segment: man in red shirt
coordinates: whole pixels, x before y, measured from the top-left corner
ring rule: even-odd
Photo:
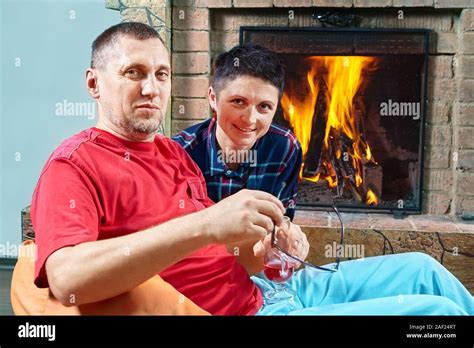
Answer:
[[[49,287],[54,295],[63,305],[70,306],[96,302],[127,292],[157,274],[202,308],[213,314],[254,315],[262,306],[262,294],[249,276],[263,269],[262,256],[254,256],[253,247],[272,229],[273,223],[279,224],[283,222],[284,207],[278,199],[266,192],[246,190],[215,204],[207,196],[206,185],[200,170],[184,150],[176,142],[156,134],[165,115],[171,88],[169,54],[155,30],[141,23],[122,23],[108,29],[94,41],[91,67],[85,72],[88,92],[97,102],[99,119],[97,125],[64,141],[48,159],[33,195],[31,213],[38,249],[35,273],[35,284],[40,287]],[[307,242],[301,231],[294,228],[291,238]],[[299,256],[305,258],[307,250],[300,248]]]

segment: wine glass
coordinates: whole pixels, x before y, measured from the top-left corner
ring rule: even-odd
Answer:
[[[291,278],[298,264],[282,252],[273,247],[264,254],[264,273],[267,279],[275,285],[275,289],[269,290],[264,294],[265,304],[271,304],[283,301],[292,301],[295,295],[295,292],[286,286],[286,282]],[[286,238],[282,237],[287,233],[290,227],[290,220],[288,217],[284,217],[282,227],[275,227],[276,239],[281,246],[285,248]]]

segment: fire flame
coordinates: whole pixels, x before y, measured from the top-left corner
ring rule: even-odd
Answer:
[[[318,100],[318,92],[325,87],[324,100],[326,106],[324,114],[325,120],[325,125],[321,159],[317,173],[311,177],[303,176],[305,160],[300,172],[300,178],[315,182],[326,180],[329,186],[333,188],[338,186],[338,178],[333,163],[327,160],[331,141],[337,143],[342,135],[352,143],[346,150],[347,154],[343,154],[338,146],[334,156],[339,160],[343,155],[348,156],[354,172],[353,180],[357,189],[364,183],[363,163],[371,162],[375,163],[370,146],[361,135],[357,120],[354,116],[353,101],[363,81],[363,72],[374,67],[377,58],[362,56],[314,56],[306,58],[311,67],[306,75],[309,90],[302,100],[293,93],[289,94],[287,89],[280,100],[285,117],[289,122],[302,146],[303,158],[306,159],[311,138],[313,123],[313,118]],[[377,203],[377,199],[373,191],[367,190],[367,204]],[[296,90],[294,87],[289,90]]]
[[[374,192],[369,188],[367,192],[367,196],[366,201],[367,205],[376,205],[378,204],[378,200]]]
[[[281,100],[281,104],[285,114],[285,116],[290,123],[302,147],[303,157],[307,153],[312,129],[312,118],[318,92],[318,86],[314,82],[314,77],[317,71],[317,66],[313,65],[307,76],[307,81],[310,88],[310,92],[306,99],[302,101],[295,98],[291,98],[285,91]]]

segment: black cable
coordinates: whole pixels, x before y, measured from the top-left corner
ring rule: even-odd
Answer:
[[[385,243],[387,242],[390,247],[391,250],[391,254],[394,254],[394,250],[392,245],[389,239],[380,231],[376,229],[373,229],[371,230],[381,235],[384,240],[384,248],[383,252],[385,256]]]

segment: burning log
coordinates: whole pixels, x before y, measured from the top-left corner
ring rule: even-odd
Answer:
[[[305,165],[303,169],[303,177],[313,177],[317,174],[320,163],[320,159],[322,151],[327,120],[325,116],[326,110],[325,88],[321,88],[318,93],[318,94],[314,110],[311,135],[307,154],[305,160]],[[320,85],[324,85],[321,82]]]
[[[363,202],[363,193],[357,178],[358,176],[360,181],[360,174],[358,174],[358,170],[353,165],[354,152],[353,148],[355,145],[354,141],[349,138],[346,134],[337,132],[332,130],[333,137],[337,138],[337,142],[332,142],[331,146],[336,147],[337,168],[339,168],[343,178],[339,183],[345,191],[349,191],[349,196],[359,202]]]
[[[372,162],[368,162],[363,165],[363,177],[362,190],[366,199],[368,196],[369,190],[371,190],[378,200],[380,199],[382,192],[382,184],[383,174],[382,167],[378,164]]]
[[[338,197],[342,196],[344,188],[344,180],[343,169],[341,163],[341,157],[340,148],[338,147],[339,139],[339,133],[335,129],[331,128],[330,133],[329,140],[329,160],[331,164],[335,171],[336,177],[336,181],[337,195]]]

